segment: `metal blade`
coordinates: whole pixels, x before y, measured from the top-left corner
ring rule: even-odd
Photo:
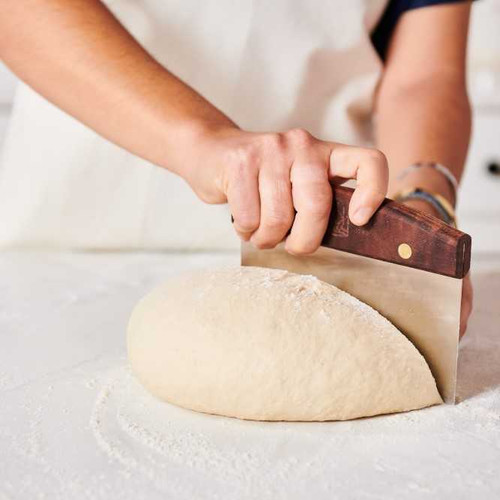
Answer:
[[[446,403],[455,404],[459,325],[461,301],[462,280],[453,278],[322,247],[310,256],[295,257],[284,251],[283,244],[272,250],[258,250],[247,243],[242,243],[242,265],[285,269],[300,274],[310,274],[347,292],[376,309],[406,335],[425,358],[436,381],[439,392]]]

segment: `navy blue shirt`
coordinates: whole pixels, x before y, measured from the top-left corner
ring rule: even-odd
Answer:
[[[392,34],[401,15],[407,11],[418,8],[435,5],[453,3],[466,0],[390,0],[388,5],[373,33],[371,38],[374,45],[381,58],[384,59],[389,45]]]

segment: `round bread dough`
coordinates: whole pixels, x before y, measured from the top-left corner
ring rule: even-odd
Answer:
[[[425,360],[409,340],[387,320],[372,308],[346,293],[314,277],[295,274],[281,270],[252,267],[195,271],[175,277],[143,298],[133,311],[128,328],[128,352],[132,369],[145,387],[158,398],[196,411],[254,420],[281,421],[311,421],[342,420],[416,409],[442,402],[433,377]]]

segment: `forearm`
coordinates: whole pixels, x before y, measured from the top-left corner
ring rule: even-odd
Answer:
[[[405,167],[417,162],[438,162],[449,168],[458,179],[461,177],[469,143],[471,124],[471,113],[463,79],[460,75],[454,76],[437,75],[434,77],[410,84],[399,86],[390,82],[382,82],[377,98],[376,133],[377,146],[388,156],[390,172],[389,194],[391,195],[406,187],[422,187],[441,194],[453,202],[453,193],[448,181],[439,173],[430,169],[416,170],[398,180],[398,176]]]
[[[5,63],[23,80],[52,102],[108,139],[137,155],[182,175],[187,163],[183,161],[183,151],[190,146],[191,132],[198,126],[209,126],[214,123],[233,124],[229,119],[192,89],[166,70],[149,55],[98,0],[7,0],[2,4],[4,13],[0,18],[0,54]]]

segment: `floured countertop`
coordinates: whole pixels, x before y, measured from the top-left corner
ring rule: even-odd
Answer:
[[[142,295],[169,276],[186,269],[239,263],[237,254],[93,254],[0,253],[0,472],[0,499],[193,499],[409,499],[500,499],[500,258],[475,263],[475,313],[460,352],[458,406],[441,406],[408,413],[346,422],[318,423],[257,423],[192,413],[155,400],[140,387],[127,368],[125,356],[125,328],[132,307]]]

